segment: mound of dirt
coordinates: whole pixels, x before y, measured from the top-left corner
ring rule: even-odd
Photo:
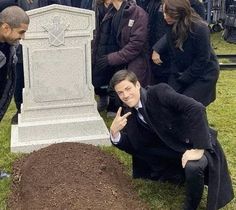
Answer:
[[[125,173],[125,169],[118,160],[110,155],[103,152],[97,147],[90,145],[78,143],[62,143],[60,144],[55,144],[34,152],[15,162],[13,169],[13,177],[12,192],[8,200],[8,208],[11,210],[134,210],[149,209],[138,197],[133,187],[131,178]]]

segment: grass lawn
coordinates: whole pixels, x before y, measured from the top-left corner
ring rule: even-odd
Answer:
[[[219,140],[223,147],[227,157],[230,171],[235,190],[236,180],[236,116],[236,70],[233,71],[229,70],[227,71],[221,71],[220,78],[217,87],[217,98],[215,102],[208,107],[208,117],[210,125],[219,131]],[[157,182],[138,180],[133,180],[136,188],[140,195],[140,197],[147,201],[152,209],[161,210],[177,210],[181,209],[181,204],[183,201],[184,189],[181,187],[169,184],[165,184]],[[14,154],[10,153],[10,120],[16,110],[12,103],[0,125],[0,168],[5,170],[11,172],[12,164],[16,158],[20,158],[21,154]],[[224,42],[219,33],[212,34],[213,46],[217,54],[218,53],[236,53],[236,45],[231,44]],[[7,209],[5,204],[7,196],[10,190],[11,179],[0,180],[0,210]],[[131,175],[131,168],[130,170],[131,160],[129,156],[113,147],[103,147],[104,150],[116,155],[127,167],[127,172]],[[232,210],[236,210],[236,202],[235,200],[223,209]],[[204,209],[206,201],[206,191],[205,194],[199,209]],[[105,113],[101,114],[109,127],[111,120],[105,118]]]
[[[218,54],[236,54],[236,44],[229,43],[224,41],[224,39],[222,37],[221,33],[212,33],[211,35],[211,39],[213,48],[217,55]]]

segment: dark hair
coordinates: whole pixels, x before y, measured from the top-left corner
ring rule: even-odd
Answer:
[[[10,6],[6,8],[0,13],[0,24],[6,23],[12,28],[16,28],[20,27],[21,24],[29,24],[29,18],[25,11],[19,7],[17,6]]]
[[[113,75],[113,76],[110,81],[110,86],[114,91],[115,86],[121,82],[125,80],[127,80],[134,84],[136,84],[138,80],[137,77],[134,72],[126,70],[121,70],[117,72]]]
[[[189,32],[193,33],[192,26],[193,28],[193,23],[200,24],[206,24],[202,19],[194,10],[191,6],[189,0],[163,0],[164,8],[164,13],[165,13],[172,18],[176,20],[176,21],[173,25],[172,30],[175,40],[175,47],[180,49],[183,50],[183,44],[186,39],[187,39],[188,35]]]

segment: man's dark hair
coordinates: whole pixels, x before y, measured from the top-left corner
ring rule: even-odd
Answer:
[[[6,8],[0,13],[0,25],[4,24],[2,23],[6,23],[12,28],[16,28],[20,27],[21,24],[29,24],[29,18],[25,11],[19,7],[17,6],[10,6]]]
[[[121,70],[117,72],[113,75],[113,76],[110,81],[110,86],[114,91],[114,87],[121,82],[125,80],[127,80],[134,84],[134,85],[136,84],[138,80],[137,77],[134,72],[126,70]]]

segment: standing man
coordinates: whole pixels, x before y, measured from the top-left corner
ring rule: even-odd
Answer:
[[[103,87],[109,85],[104,83],[110,80],[110,76],[114,74],[114,69],[115,71],[125,68],[135,73],[139,79],[140,83],[144,86],[150,84],[151,74],[150,76],[148,49],[148,14],[132,0],[111,0],[112,7],[107,12],[100,24],[100,31],[97,37],[101,35],[104,40],[100,40],[100,46],[94,46],[99,53],[99,56],[97,52],[93,65],[93,84],[95,88]],[[109,103],[107,109],[107,117],[114,117],[119,105],[115,94],[110,90],[109,97]]]
[[[16,73],[15,71],[15,67],[17,60],[15,53],[16,46],[19,44],[19,40],[24,38],[25,32],[27,31],[29,23],[29,18],[27,14],[20,7],[16,6],[11,6],[14,5],[14,1],[9,1],[1,1],[0,6],[0,121],[1,121],[10,103],[12,97],[14,93],[15,85],[15,77]],[[0,179],[6,176],[5,172],[0,171]]]
[[[111,140],[114,145],[132,155],[133,161],[133,178],[143,178],[178,183],[185,182],[186,186],[186,192],[185,201],[182,209],[187,210],[196,210],[199,204],[203,194],[204,184],[208,184],[208,195],[207,210],[215,210],[221,208],[234,198],[231,180],[228,173],[227,163],[222,149],[217,139],[216,131],[209,128],[204,106],[193,99],[178,93],[168,85],[163,83],[153,86],[146,90],[142,88],[134,73],[125,70],[121,70],[112,77],[110,84],[126,107],[121,115],[122,108],[120,107],[110,128],[111,136]]]

